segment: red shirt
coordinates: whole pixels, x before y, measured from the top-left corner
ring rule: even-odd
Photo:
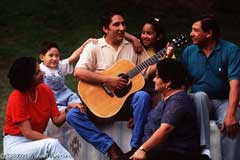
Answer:
[[[14,90],[10,95],[8,99],[7,107],[6,112],[4,128],[4,132],[10,135],[22,135],[20,130],[18,126],[16,124],[20,122],[22,122],[29,119],[32,129],[41,133],[43,133],[45,130],[47,126],[49,119],[52,117],[58,116],[60,113],[57,108],[56,101],[54,95],[51,90],[47,85],[43,84],[39,84],[36,88],[37,92],[37,100],[35,103],[30,100],[29,94],[21,92],[17,90]]]

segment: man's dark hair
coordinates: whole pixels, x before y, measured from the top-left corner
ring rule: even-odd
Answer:
[[[120,11],[114,10],[115,11],[111,10],[107,10],[109,11],[105,11],[100,18],[100,25],[101,31],[103,26],[104,27],[109,28],[109,26],[111,22],[113,16],[115,15],[119,15],[123,17],[123,15]],[[105,33],[103,31],[102,31],[103,33],[104,35]]]
[[[212,37],[216,40],[218,40],[219,39],[221,35],[220,30],[220,28],[217,21],[215,16],[213,15],[204,15],[200,17],[195,20],[194,22],[200,21],[201,25],[202,28],[204,32],[208,32],[208,31],[212,30]]]
[[[53,48],[57,48],[59,51],[59,47],[58,46],[55,42],[45,41],[41,43],[39,50],[39,54],[41,54],[45,55],[49,49]]]
[[[34,82],[34,75],[36,71],[36,66],[37,62],[35,58],[31,57],[22,57],[17,59],[16,59],[10,68],[8,75],[9,81],[13,88],[22,91],[20,92],[24,92],[31,88]]]
[[[174,59],[170,58],[166,58],[158,62],[157,67],[157,71],[158,75],[163,81],[164,82],[170,82],[171,80],[171,84],[170,87],[173,89],[178,89],[182,87],[184,85],[186,77],[186,71],[184,67],[181,63]]]

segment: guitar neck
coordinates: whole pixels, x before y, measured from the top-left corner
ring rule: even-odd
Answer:
[[[164,57],[167,49],[165,48],[156,53],[154,55],[143,62],[139,64],[134,68],[127,73],[127,75],[129,78],[133,78],[133,77],[141,72],[141,71],[149,66],[158,62],[160,58]],[[176,48],[181,47],[183,45],[188,43],[187,39],[182,35],[181,36],[176,38],[172,39],[172,43],[170,45],[171,47]]]
[[[151,57],[139,64],[134,68],[127,73],[128,77],[131,78],[138,74],[143,70],[149,66],[153,64],[157,63],[160,58],[164,57],[164,56],[166,52],[166,48],[165,48],[161,50],[156,53]]]

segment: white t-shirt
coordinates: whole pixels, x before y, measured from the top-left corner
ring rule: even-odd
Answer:
[[[65,76],[69,74],[72,74],[73,70],[73,65],[70,64],[68,59],[64,59],[64,60],[59,61],[58,67],[56,68],[50,68],[46,66],[42,63],[40,65],[40,70],[44,72],[46,74],[44,75],[52,76],[50,75],[59,76]]]

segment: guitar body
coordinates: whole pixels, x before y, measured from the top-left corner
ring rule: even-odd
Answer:
[[[151,57],[142,62],[136,66],[127,60],[120,60],[115,63],[112,67],[107,70],[101,72],[102,74],[114,76],[120,76],[124,78],[129,80],[128,86],[121,90],[114,90],[105,84],[101,85],[95,85],[84,82],[79,82],[78,89],[79,94],[81,98],[93,114],[101,118],[109,118],[117,114],[121,108],[128,96],[135,92],[139,90],[144,86],[145,80],[140,72],[144,69],[153,64],[157,63],[159,59],[166,57],[165,53],[167,49],[165,48],[155,53],[152,57]],[[187,39],[182,35],[176,38],[172,39],[172,43],[170,44],[173,48],[180,47],[183,45],[188,43]]]
[[[115,94],[113,89],[109,87],[110,91],[114,94],[111,97],[104,89],[101,85],[97,85],[91,84],[81,81],[79,82],[78,87],[78,91],[81,98],[92,113],[98,117],[103,118],[109,118],[117,114],[121,108],[128,97],[130,95],[139,90],[143,87],[145,82],[144,78],[141,73],[139,73],[129,80],[129,84],[127,88],[123,91],[124,94],[120,96]],[[128,60],[118,60],[113,66],[106,70],[101,72],[101,73],[106,75],[117,76],[121,74],[127,73],[130,70],[136,66]]]

